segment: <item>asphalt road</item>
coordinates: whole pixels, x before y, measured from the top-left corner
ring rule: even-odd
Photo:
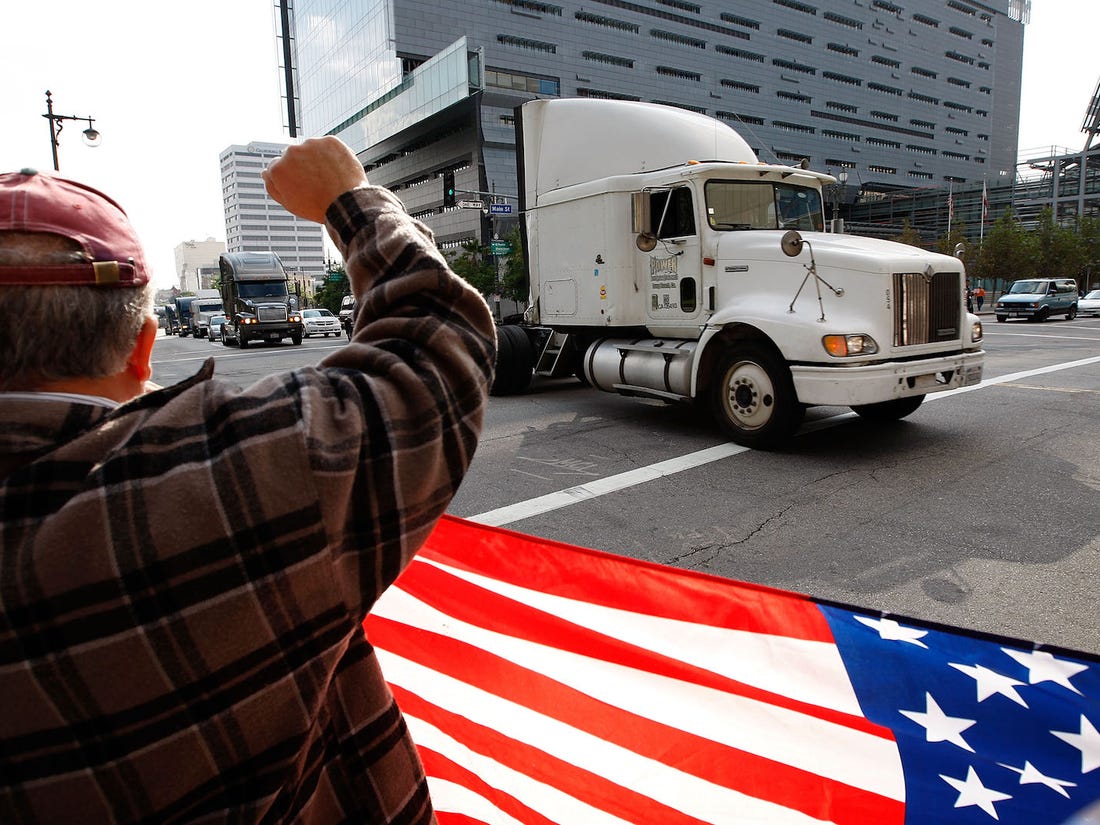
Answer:
[[[980,386],[933,396],[905,422],[875,427],[842,408],[814,408],[800,434],[781,452],[757,452],[730,445],[713,425],[690,409],[602,394],[572,380],[539,381],[528,396],[492,399],[477,457],[450,509],[453,514],[540,536],[889,612],[1100,653],[1100,612],[1096,607],[1100,541],[1100,318],[998,324],[986,317],[986,373]],[[165,384],[192,374],[209,354],[217,357],[216,374],[242,386],[269,372],[315,362],[344,339],[309,339],[303,344],[239,350],[189,339],[161,338],[154,352],[154,379]]]

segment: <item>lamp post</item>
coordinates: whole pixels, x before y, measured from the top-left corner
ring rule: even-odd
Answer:
[[[83,140],[87,146],[94,148],[101,144],[101,134],[92,126],[95,118],[55,114],[53,110],[51,92],[46,90],[47,113],[42,116],[48,119],[50,128],[50,138],[54,170],[59,171],[58,149],[59,143],[58,139],[63,127],[62,121],[69,120],[85,121],[88,125],[87,129],[83,130]]]
[[[833,233],[840,232],[839,213],[841,196],[844,191],[848,177],[847,171],[841,170],[836,176],[837,182],[833,187]]]

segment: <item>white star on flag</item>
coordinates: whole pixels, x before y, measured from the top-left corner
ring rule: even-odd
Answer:
[[[971,752],[975,750],[962,738],[961,733],[975,724],[975,720],[947,716],[938,705],[930,693],[926,693],[926,712],[906,711],[902,710],[900,713],[926,729],[926,741],[931,742],[945,741]]]
[[[1029,670],[1029,684],[1033,685],[1045,681],[1051,681],[1063,686],[1075,693],[1081,694],[1079,690],[1070,683],[1070,678],[1080,672],[1088,669],[1086,666],[1057,659],[1051,653],[1040,651],[1028,653],[1001,648],[1005,653]]]
[[[854,618],[861,623],[877,631],[881,639],[893,641],[901,641],[927,649],[927,645],[918,639],[928,634],[926,631],[901,626],[897,621],[885,618],[876,620],[856,615]]]
[[[1029,761],[1025,761],[1023,769],[1017,768],[1005,763],[998,762],[997,764],[1020,775],[1020,784],[1042,784],[1069,799],[1069,795],[1065,787],[1077,787],[1076,783],[1057,779],[1045,775],[1032,765]]]
[[[1055,736],[1081,751],[1082,773],[1087,773],[1100,767],[1100,734],[1092,723],[1082,714],[1080,725],[1080,733],[1050,731]]]
[[[997,673],[980,665],[970,666],[953,663],[949,663],[950,666],[976,679],[977,699],[980,703],[994,694],[1001,694],[1023,707],[1028,707],[1026,702],[1018,693],[1014,687],[1025,683]]]
[[[965,781],[940,774],[940,778],[959,791],[959,796],[955,803],[956,808],[971,806],[978,806],[994,819],[999,819],[994,806],[995,802],[1011,799],[1012,796],[985,787],[972,766],[970,766]]]

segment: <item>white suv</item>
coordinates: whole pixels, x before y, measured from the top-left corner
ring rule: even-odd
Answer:
[[[327,309],[319,308],[317,309],[305,309],[301,311],[302,321],[304,325],[304,336],[308,337],[318,334],[325,336],[330,334],[338,338],[342,331],[340,321]]]

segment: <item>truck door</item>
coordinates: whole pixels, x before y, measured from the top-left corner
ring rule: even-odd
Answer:
[[[702,298],[700,244],[692,189],[688,186],[680,186],[650,193],[650,205],[651,233],[658,239],[655,248],[647,253],[642,253],[643,278],[646,285],[646,316],[654,326],[673,327],[683,324],[691,325],[701,314],[703,302]]]

